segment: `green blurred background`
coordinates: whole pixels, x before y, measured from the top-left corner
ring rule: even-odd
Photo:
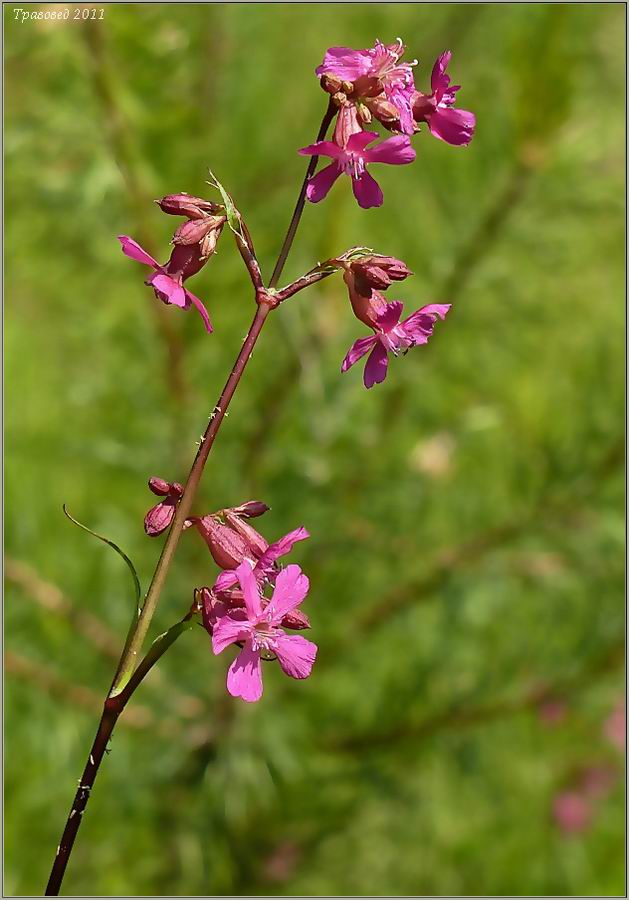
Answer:
[[[362,212],[344,181],[305,214],[283,281],[358,243],[405,259],[417,275],[389,293],[414,309],[428,302],[453,302],[453,311],[428,345],[393,363],[386,383],[366,392],[358,368],[340,378],[339,361],[363,328],[353,319],[340,278],[331,278],[282,307],[268,324],[212,455],[196,509],[201,513],[257,497],[272,505],[260,528],[270,540],[303,523],[313,535],[292,554],[312,579],[307,607],[321,654],[310,680],[298,684],[267,665],[263,701],[252,707],[225,696],[227,653],[216,659],[201,628],[185,635],[134,698],[100,774],[63,888],[71,894],[618,894],[624,891],[622,754],[609,737],[609,716],[623,697],[623,491],[624,5],[105,5],[103,21],[16,22],[12,6],[4,6],[6,62],[6,511],[6,893],[41,894],[130,614],[128,577],[118,557],[63,519],[61,505],[123,546],[147,584],[161,545],[142,533],[149,475],[181,480],[253,313],[247,278],[229,234],[191,288],[207,302],[217,331],[207,338],[197,315],[160,306],[142,283],[146,270],[122,256],[115,235],[128,232],[164,260],[174,224],[150,201],[175,190],[210,196],[205,180],[210,165],[244,211],[267,276],[277,254],[305,166],[295,150],[313,140],[325,103],[313,72],[329,44],[363,47],[401,35],[419,61],[417,85],[427,85],[434,57],[451,47],[453,80],[463,85],[459,105],[477,112],[477,135],[467,150],[419,135],[414,166],[378,169],[386,205]],[[211,582],[216,570],[197,534],[183,540],[154,624],[155,635],[186,611],[193,587]],[[590,819],[562,826],[552,808],[566,792],[582,797]],[[608,772],[608,790],[585,791],[592,770]]]

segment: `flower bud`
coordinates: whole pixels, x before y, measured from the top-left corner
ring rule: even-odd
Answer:
[[[226,522],[246,543],[256,559],[260,557],[265,552],[268,547],[268,543],[256,529],[243,520],[231,510],[224,510],[224,517]]]
[[[163,496],[167,495],[171,487],[170,483],[165,480],[158,477],[151,477],[148,483],[149,489],[155,494],[159,496]]]
[[[177,245],[190,245],[200,243],[210,232],[218,232],[213,246],[222,230],[226,220],[225,216],[206,216],[200,219],[190,219],[181,225],[176,231],[173,237],[173,243]]]
[[[271,509],[270,507],[262,501],[249,501],[235,508],[231,508],[231,512],[242,518],[255,518],[260,516]]]
[[[372,119],[372,115],[367,106],[361,103],[357,107],[357,117],[361,125],[367,125],[371,123]]]
[[[216,246],[226,220],[224,218],[220,225],[208,232],[201,240],[199,246],[201,257],[203,260],[207,260],[210,256],[214,254],[216,250]]]
[[[337,93],[341,88],[342,80],[334,75],[323,75],[321,78],[320,83],[323,90],[331,94]]]
[[[196,197],[183,193],[164,196],[161,200],[155,201],[165,213],[173,215],[184,216],[191,219],[201,219],[207,216],[208,214],[221,212],[223,208],[218,204]]]
[[[295,630],[303,630],[311,627],[309,617],[299,609],[295,609],[284,615],[281,621],[281,625],[284,627]]]
[[[187,521],[195,526],[205,541],[216,564],[222,569],[236,569],[244,559],[252,559],[253,555],[249,546],[244,538],[231,528],[221,523],[211,515],[202,517],[192,517]]]
[[[384,290],[394,281],[399,281],[403,280],[413,273],[408,268],[403,261],[390,256],[370,255],[357,259],[349,265],[355,276],[356,289],[359,293],[368,294],[370,289]]]
[[[144,520],[144,528],[147,536],[157,536],[164,532],[170,525],[174,517],[177,504],[183,493],[183,487],[178,483],[169,483],[161,478],[153,477],[149,480],[149,488],[155,494],[165,498],[150,509],[147,513]]]
[[[370,98],[368,97],[364,98],[364,103],[375,118],[379,121],[386,127],[390,128],[399,127],[399,119],[400,115],[396,106],[382,96]]]
[[[353,92],[348,92],[361,99],[374,98],[378,96],[383,96],[383,84],[378,76],[362,75],[357,78],[353,85]]]

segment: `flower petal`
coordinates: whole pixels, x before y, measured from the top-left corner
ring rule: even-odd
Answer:
[[[219,654],[228,646],[235,642],[246,640],[248,636],[248,630],[244,627],[246,624],[246,615],[244,610],[232,610],[229,614],[218,617],[213,626],[212,635],[212,648],[215,655]]]
[[[400,301],[393,301],[387,303],[386,307],[382,313],[378,316],[377,321],[378,328],[385,332],[392,330],[398,324],[403,308],[403,303]]]
[[[283,569],[277,576],[273,595],[265,610],[265,616],[269,621],[278,624],[284,615],[301,604],[308,593],[309,587],[309,581],[298,565],[292,564]]]
[[[213,328],[210,321],[209,315],[202,301],[188,290],[185,288],[186,297],[198,311],[202,318],[207,332],[212,334]]]
[[[341,372],[344,373],[350,368],[368,352],[378,340],[375,336],[368,336],[357,340],[352,344],[341,365]]]
[[[137,242],[128,236],[119,234],[118,239],[122,246],[122,250],[125,255],[134,260],[154,268],[159,268],[157,261],[145,251],[141,247]]]
[[[356,132],[349,137],[346,147],[346,152],[362,153],[367,145],[371,143],[379,137],[378,132],[366,131],[361,130],[360,132]]]
[[[415,151],[411,145],[410,138],[406,135],[396,135],[386,139],[373,148],[365,151],[364,158],[367,163],[376,163],[376,162],[399,165],[412,163],[416,156]]]
[[[157,272],[148,279],[146,283],[153,287],[159,299],[166,304],[172,304],[184,309],[187,304],[186,292],[179,282],[167,275],[161,272]]]
[[[329,141],[320,141],[297,150],[301,155],[320,156],[327,156],[334,159],[341,158],[344,154],[343,149],[333,142]]]
[[[322,169],[310,179],[307,186],[306,195],[307,199],[311,202],[316,203],[324,199],[332,186],[341,173],[341,168],[334,162]]]
[[[244,561],[236,568],[235,573],[240,584],[243,592],[248,617],[250,621],[255,620],[260,614],[262,610],[261,601],[258,585],[251,566],[248,562]]]
[[[247,702],[256,702],[262,695],[263,690],[261,673],[260,656],[258,652],[253,650],[248,642],[229,668],[227,676],[227,689],[232,696],[240,697]]]
[[[265,552],[259,559],[256,565],[256,573],[259,569],[262,573],[267,573],[272,567],[276,560],[289,553],[296,542],[309,538],[310,536],[307,530],[302,526],[284,536],[276,542],[270,545]]]
[[[218,593],[223,592],[236,584],[238,580],[235,571],[231,570],[227,570],[220,573],[217,578],[214,585],[213,590]]]
[[[359,77],[368,73],[372,64],[371,56],[369,50],[356,50],[345,47],[332,47],[327,50],[322,64],[314,70],[318,77],[327,74],[336,76],[342,80],[353,81]]]
[[[356,179],[352,178],[353,193],[360,207],[364,209],[381,206],[383,202],[383,194],[378,184],[366,170]]]
[[[382,344],[378,342],[369,357],[365,366],[364,375],[364,384],[367,389],[371,388],[374,384],[381,383],[386,377],[388,365],[388,357],[387,352]]]
[[[448,312],[451,308],[451,304],[428,304],[417,311],[424,314],[435,315],[443,320]]]
[[[455,146],[467,145],[472,139],[474,133],[476,121],[475,116],[472,112],[451,107],[438,107],[433,113],[428,116],[428,125],[431,132],[434,136],[445,142]]]
[[[447,89],[450,82],[450,77],[445,73],[451,59],[452,52],[448,50],[438,57],[433,67],[431,75],[431,89],[434,94],[441,94]]]
[[[303,679],[310,675],[317,653],[317,645],[299,635],[287,635],[283,634],[277,637],[274,650],[283,671],[292,678]]]

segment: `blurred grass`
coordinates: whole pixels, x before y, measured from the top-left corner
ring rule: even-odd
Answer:
[[[308,609],[321,656],[311,680],[296,684],[268,666],[264,701],[251,709],[224,696],[225,658],[214,659],[203,631],[187,635],[137,696],[135,728],[120,727],[96,787],[64,887],[72,894],[622,894],[625,809],[619,781],[585,834],[566,839],[551,820],[551,800],[577,766],[599,759],[621,765],[600,730],[623,688],[623,431],[624,11],[621,5],[119,5],[107,6],[102,22],[15,22],[6,6],[6,323],[7,555],[29,567],[7,566],[6,892],[41,893],[111,673],[110,638],[127,628],[128,586],[118,558],[65,523],[60,504],[126,548],[147,583],[159,549],[142,532],[149,474],[181,480],[251,316],[246,275],[228,238],[192,287],[208,302],[217,333],[206,339],[196,316],[160,307],[142,285],[142,270],[121,256],[115,234],[132,233],[165,258],[171,222],[149,203],[166,192],[203,193],[210,164],[244,211],[267,275],[281,243],[305,163],[294,151],[312,140],[325,101],[311,72],[329,43],[360,47],[401,34],[420,61],[418,81],[426,84],[435,55],[450,46],[462,105],[478,113],[477,137],[466,151],[420,136],[414,166],[377,173],[386,195],[383,209],[361,212],[340,183],[324,204],[307,209],[285,278],[356,243],[405,258],[417,275],[393,293],[414,307],[451,299],[454,310],[428,346],[395,363],[385,385],[365,393],[358,370],[339,378],[339,361],[357,333],[340,281],[327,280],[271,319],[212,457],[198,506],[202,512],[258,496],[273,505],[263,527],[270,539],[303,522],[314,536],[294,554],[312,579]],[[207,554],[194,538],[183,543],[157,617],[156,632],[188,607],[192,588],[214,577]],[[536,709],[545,693],[565,699],[569,714],[554,730],[543,725]]]

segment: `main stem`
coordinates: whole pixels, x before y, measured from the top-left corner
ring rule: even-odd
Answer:
[[[282,247],[269,282],[269,288],[275,288],[278,283],[292,245],[301,217],[305,203],[308,182],[314,173],[318,160],[318,156],[312,156],[308,165],[306,173]],[[316,138],[316,142],[322,141],[325,137],[329,126],[336,113],[336,108],[331,97]]]
[[[189,514],[209,453],[271,307],[265,302],[259,303],[253,321],[224,388],[210,418],[193,463],[142,607],[135,630],[125,646],[108,696],[105,702],[99,726],[74,799],[55,858],[45,895],[58,896],[81,820],[110,738],[118,718],[135,690],[159,657],[153,658],[148,665],[141,664],[136,670],[136,664],[186,520]],[[268,287],[276,287],[291,248],[304,208],[308,180],[316,169],[317,157],[312,157],[306,171],[292,218]],[[336,111],[331,99],[315,140],[323,140]],[[162,652],[170,645],[171,641],[165,643]]]

